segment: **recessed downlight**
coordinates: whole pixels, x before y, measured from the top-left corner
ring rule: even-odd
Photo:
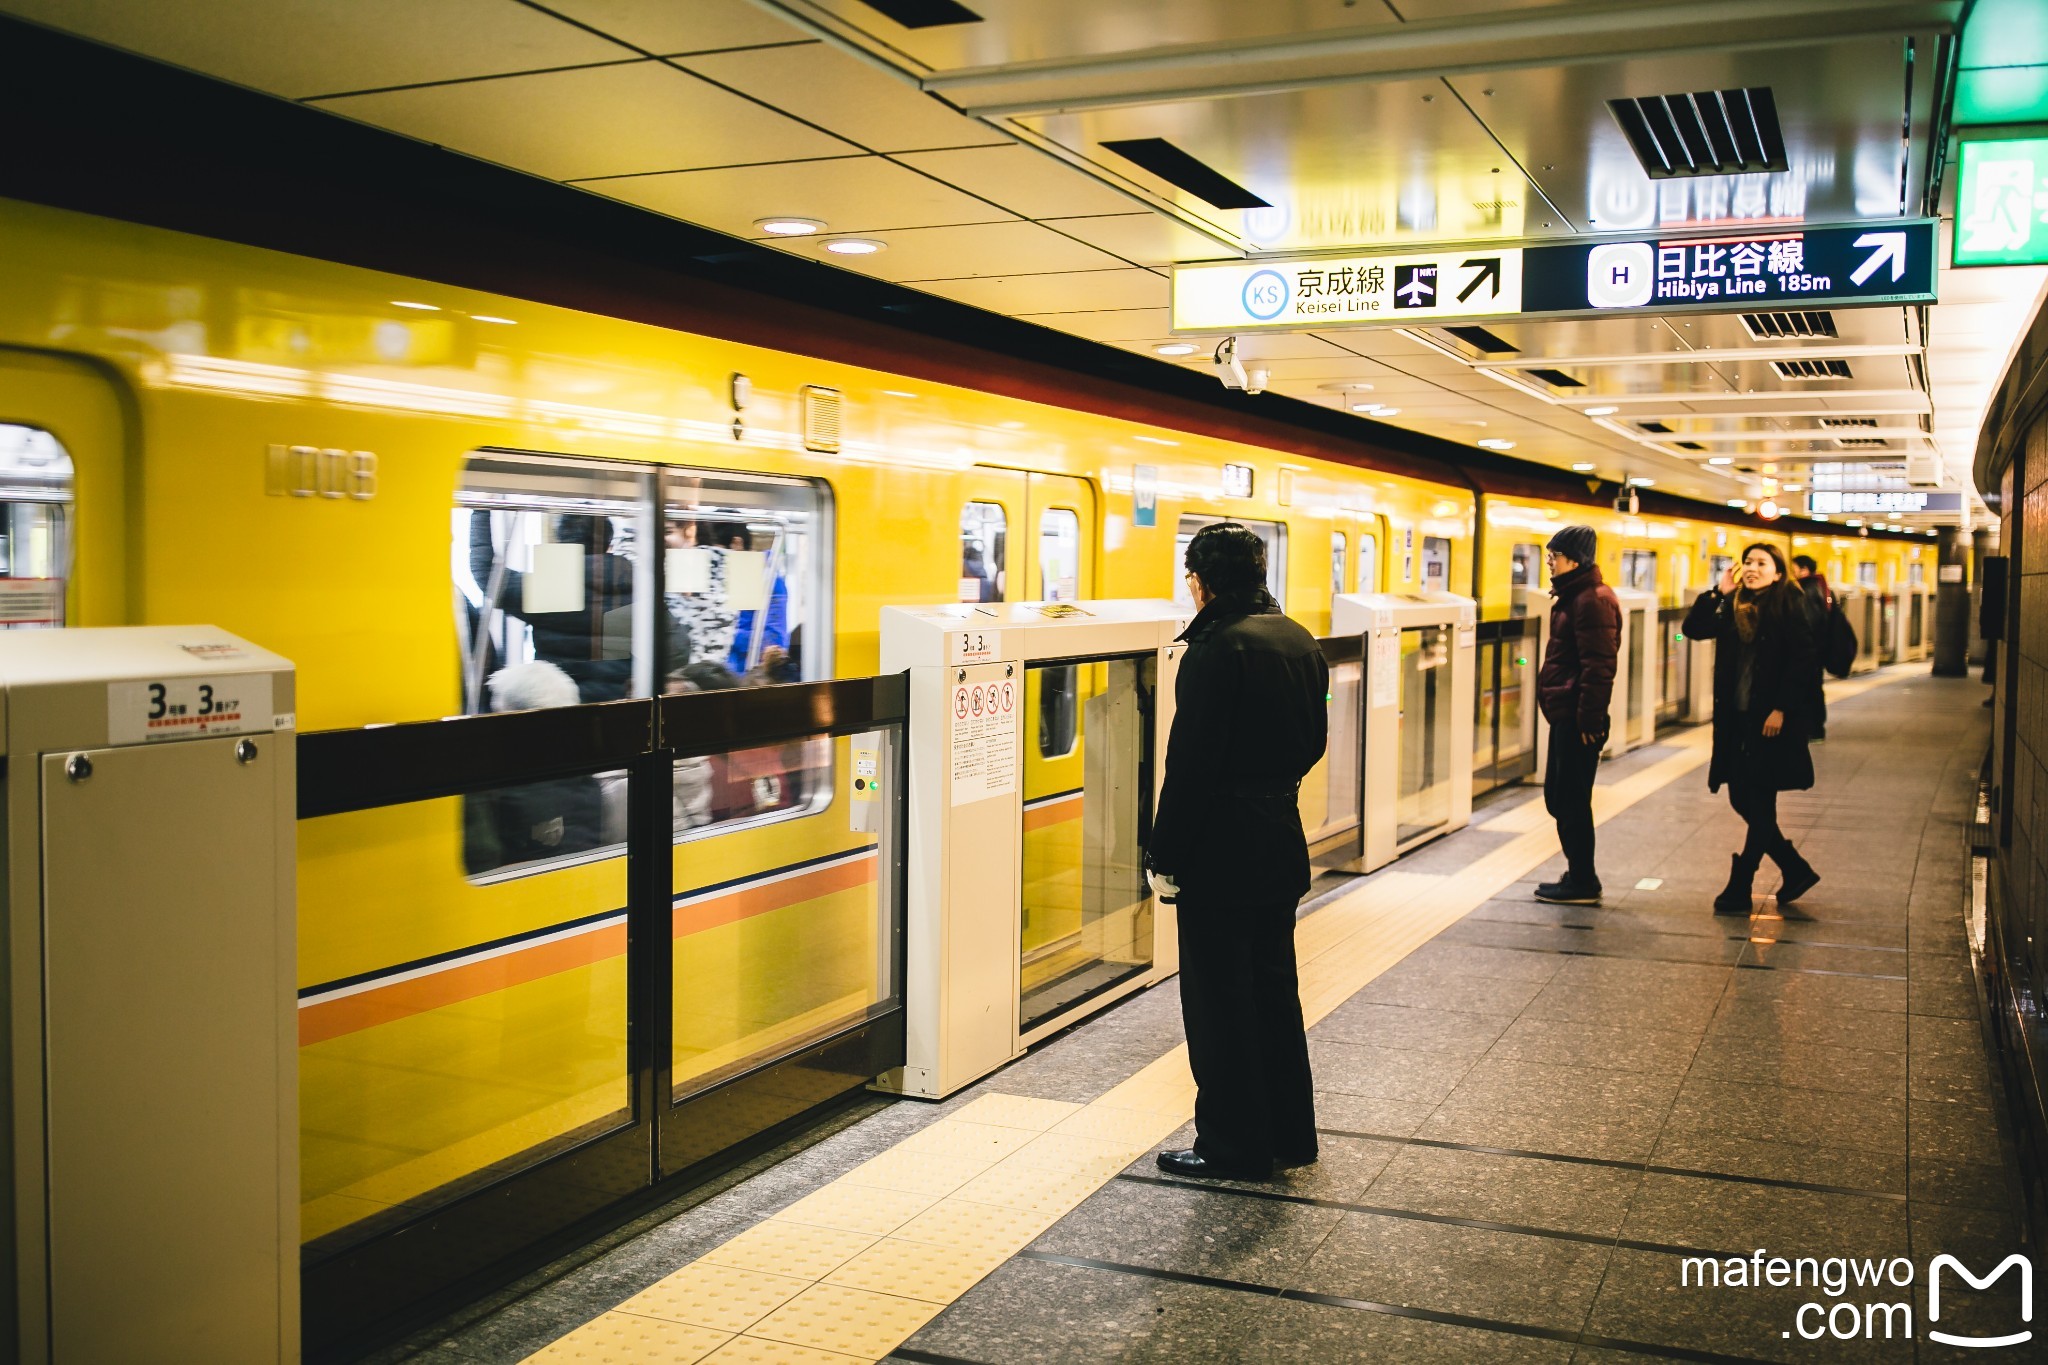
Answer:
[[[770,217],[754,221],[754,226],[765,233],[777,236],[805,236],[824,231],[827,225],[823,221],[797,217]]]
[[[1571,467],[1574,472],[1588,473],[1592,472],[1596,469],[1596,465],[1591,462],[1576,462]]]
[[[1480,447],[1492,450],[1503,451],[1514,448],[1515,442],[1500,438],[1479,438],[1475,444]]]
[[[1599,417],[1612,415],[1618,412],[1619,408],[1612,406],[1603,406],[1599,407],[1591,407],[1584,410],[1585,414],[1590,417]]]
[[[412,310],[423,311],[440,311],[439,306],[428,303],[414,301],[392,300],[391,306]]]
[[[1366,402],[1351,404],[1351,412],[1363,414],[1376,414],[1382,410],[1383,405],[1376,403]]]
[[[886,250],[886,244],[878,240],[865,238],[837,238],[824,243],[825,250],[839,255],[863,256],[875,254]]]
[[[1732,508],[1746,508],[1747,505],[1746,500],[1739,498],[1726,499],[1726,505]]]
[[[1368,392],[1373,390],[1374,384],[1367,382],[1351,381],[1325,383],[1318,386],[1319,390],[1329,392]]]
[[[1391,417],[1398,415],[1401,410],[1397,407],[1381,406],[1374,415],[1384,418]]]
[[[1162,356],[1177,357],[1191,355],[1197,351],[1198,347],[1187,343],[1177,342],[1157,345],[1153,346],[1154,352]]]
[[[1707,463],[1716,466],[1725,466],[1733,463],[1732,457],[1722,456],[1710,457]]]
[[[1646,477],[1635,476],[1630,478],[1626,481],[1630,486],[1639,487],[1651,487],[1655,485],[1656,480]]]

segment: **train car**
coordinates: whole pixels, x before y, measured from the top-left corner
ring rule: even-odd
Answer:
[[[1541,586],[1541,543],[1566,520],[1598,527],[1607,574],[1678,605],[1755,526],[1735,516],[1632,515],[1375,468],[1373,452],[1307,454],[941,384],[812,355],[781,351],[76,213],[0,200],[0,238],[15,286],[0,296],[0,474],[5,474],[8,625],[213,622],[296,661],[301,730],[333,730],[545,705],[874,673],[882,605],[1185,596],[1180,551],[1202,525],[1233,518],[1267,540],[1274,596],[1320,634],[1338,592],[1471,592],[1488,620],[1513,620]],[[336,1255],[460,1188],[601,1131],[627,1109],[622,814],[618,774],[594,775],[301,821],[299,845],[303,1223],[312,1256]],[[885,993],[875,841],[848,828],[848,739],[713,755],[680,765],[675,782],[673,1076],[678,1095],[698,1091],[858,1017]],[[1112,685],[1108,667],[1087,662],[1034,669],[1026,684],[1026,986],[1056,995],[1081,980],[1087,716]],[[1837,581],[1865,541],[1829,542]]]

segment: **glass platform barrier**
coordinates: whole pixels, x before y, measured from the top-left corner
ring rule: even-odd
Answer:
[[[1332,606],[1333,633],[1364,636],[1365,728],[1361,855],[1352,870],[1372,871],[1427,840],[1470,823],[1473,778],[1473,726],[1477,606],[1471,599],[1444,592],[1339,594]]]
[[[996,603],[884,608],[880,625],[884,668],[908,670],[913,733],[909,792],[906,1064],[881,1082],[884,1089],[931,1098],[953,1093],[1052,1033],[1178,969],[1170,909],[1154,906],[1142,860],[1172,711],[1173,676],[1184,647],[1173,642],[1192,614],[1170,602],[1145,600]]]
[[[1535,687],[1541,624],[1537,618],[1522,616],[1477,622],[1473,779],[1474,797],[1530,777],[1535,774],[1538,713]]]
[[[1858,586],[1838,591],[1837,604],[1846,616],[1856,635],[1857,653],[1851,668],[1851,676],[1873,671],[1880,666],[1882,655],[1883,622],[1881,594],[1874,588]]]
[[[1362,855],[1364,697],[1364,638],[1356,634],[1318,639],[1329,672],[1327,738],[1325,754],[1303,780],[1300,799],[1301,817],[1312,864],[1323,868],[1348,866]]]

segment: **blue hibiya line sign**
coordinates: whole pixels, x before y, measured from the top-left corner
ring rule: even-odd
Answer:
[[[1685,231],[1588,241],[1531,240],[1483,247],[1429,248],[1177,266],[1173,276],[1173,330],[1181,333],[1428,325],[1438,320],[1539,318],[1627,312],[1730,312],[1788,308],[1816,309],[1935,301],[1935,221],[1916,219],[1837,226],[1773,226],[1741,233]]]

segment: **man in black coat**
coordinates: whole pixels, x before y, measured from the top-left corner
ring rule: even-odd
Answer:
[[[1831,615],[1836,608],[1831,587],[1820,572],[1817,561],[1811,555],[1799,554],[1792,558],[1793,574],[1802,593],[1805,612],[1815,653],[1813,691],[1809,699],[1810,741],[1824,741],[1826,723],[1825,670],[1821,663],[1821,643],[1827,638]]]
[[[1537,899],[1562,904],[1599,905],[1603,891],[1594,866],[1595,842],[1592,796],[1600,755],[1609,734],[1612,689],[1617,670],[1621,615],[1618,597],[1604,582],[1596,561],[1597,533],[1588,525],[1564,526],[1551,537],[1545,552],[1554,600],[1550,618],[1550,636],[1537,681],[1539,709],[1551,728],[1544,782],[1546,808],[1555,821],[1567,868],[1561,880],[1537,886]]]
[[[1183,1017],[1197,1093],[1195,1146],[1159,1155],[1159,1166],[1176,1174],[1231,1179],[1269,1179],[1275,1169],[1309,1164],[1318,1158],[1312,1087],[1293,943],[1296,909],[1311,880],[1297,800],[1299,784],[1326,749],[1328,669],[1314,637],[1284,615],[1265,589],[1265,545],[1253,532],[1233,522],[1200,530],[1186,549],[1186,568],[1199,613],[1179,638],[1186,643],[1175,686],[1176,709],[1147,859],[1163,901],[1177,901]]]

